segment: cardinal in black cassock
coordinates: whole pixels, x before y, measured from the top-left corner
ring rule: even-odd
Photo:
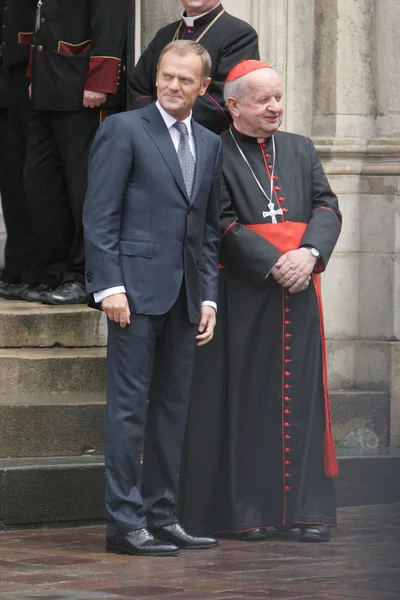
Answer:
[[[311,140],[302,136],[278,131],[283,115],[281,84],[276,72],[260,61],[242,61],[228,76],[225,95],[233,120],[233,126],[222,134],[224,152],[218,320],[215,338],[206,348],[199,349],[188,419],[186,444],[182,458],[180,480],[180,517],[185,527],[194,533],[234,533],[241,539],[264,539],[266,527],[300,528],[300,541],[328,541],[331,527],[337,523],[333,479],[338,472],[331,427],[330,408],[327,386],[324,332],[319,275],[325,269],[341,230],[341,217],[336,196],[331,189]]]

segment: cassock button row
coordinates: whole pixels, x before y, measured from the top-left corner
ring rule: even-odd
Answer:
[[[278,200],[281,202],[285,201],[286,198],[282,196],[280,196],[279,195]]]
[[[286,313],[290,313],[292,309],[288,308],[286,308],[285,311]]]
[[[287,415],[292,413],[292,411],[288,409],[285,409],[284,414],[286,414]]]
[[[292,464],[292,461],[288,460],[286,460],[285,463],[286,466],[288,466]]]
[[[270,157],[271,159],[271,155],[269,153],[265,153],[265,158],[269,159]],[[267,144],[264,144],[264,148],[266,145]]]
[[[291,423],[287,422],[285,422],[284,425],[286,428],[290,427]]]
[[[285,351],[290,351],[291,350],[291,346],[285,346]]]
[[[292,386],[293,385],[287,384],[284,385],[285,389],[290,389]]]
[[[289,440],[292,439],[292,436],[291,436],[287,434],[285,436],[285,440]]]
[[[286,208],[281,209],[283,210],[283,213],[287,213],[288,211],[288,209]]]
[[[285,490],[288,491],[290,491],[292,488],[289,486],[285,486]]]
[[[291,321],[287,320],[283,323],[287,326],[290,325],[293,323]]]
[[[285,338],[289,339],[290,338],[293,336],[289,333],[286,333],[285,336]]]
[[[282,188],[279,186],[274,186],[274,188],[276,191],[280,191]]]
[[[268,166],[267,164],[268,169],[272,170],[273,169],[273,165],[268,164]]]
[[[272,177],[273,180],[277,180],[278,178],[278,176],[274,175]]]
[[[291,295],[287,294],[285,297],[286,300],[290,300],[291,299]]]
[[[289,473],[285,473],[285,477],[287,478],[291,477],[291,474]]]
[[[284,400],[287,402],[291,401],[291,397],[287,396],[286,397],[285,395]]]
[[[285,364],[288,364],[292,362],[292,360],[290,359],[285,359]]]
[[[285,447],[285,453],[290,453],[291,452],[291,448],[287,447]]]
[[[292,375],[292,373],[288,371],[285,371],[285,376],[288,377]]]

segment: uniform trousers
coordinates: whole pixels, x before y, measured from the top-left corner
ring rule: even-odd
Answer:
[[[25,185],[34,233],[35,241],[39,248],[40,259],[41,283],[54,288],[69,281],[78,281],[84,284],[84,255],[82,213],[87,184],[89,154],[92,142],[104,114],[104,110],[87,108],[80,111],[62,112],[33,112],[29,122],[29,134],[27,158],[25,168]]]
[[[10,178],[7,163],[8,133],[8,110],[4,107],[0,109],[0,191],[3,216],[6,223],[13,211],[13,197]],[[1,275],[1,280],[10,283],[19,283],[19,272],[16,264],[13,264],[13,255],[15,251],[12,246],[11,239],[7,236],[5,248],[5,265]],[[18,246],[16,250],[18,251]]]
[[[9,97],[8,122],[8,140],[7,159],[12,188],[12,200],[5,216],[5,222],[7,231],[6,264],[6,270],[7,281],[12,279],[12,283],[27,282],[33,285],[39,283],[37,248],[34,242],[32,226],[24,186],[24,169],[26,158],[28,135],[28,124],[31,111],[31,104],[28,93],[28,88],[30,81],[26,76],[26,64],[13,67],[10,67],[7,76],[7,82]]]

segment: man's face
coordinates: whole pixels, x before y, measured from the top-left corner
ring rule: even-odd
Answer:
[[[195,16],[203,14],[210,11],[217,6],[220,2],[220,0],[182,0],[183,5],[187,16]]]
[[[201,58],[193,52],[183,56],[171,50],[164,55],[158,68],[156,80],[157,94],[157,98],[164,110],[177,119],[182,120],[188,117],[193,106],[198,96],[204,95],[211,79],[203,77],[203,67]]]
[[[284,109],[281,102],[282,96],[282,88],[280,79],[276,72],[271,69],[261,69],[249,74],[245,76],[243,95],[237,100],[233,102],[229,101],[228,104],[231,110],[234,121],[240,131],[253,137],[269,137],[277,131],[282,122]]]

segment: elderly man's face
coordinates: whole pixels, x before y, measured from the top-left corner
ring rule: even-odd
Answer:
[[[280,79],[276,72],[271,69],[260,69],[244,76],[243,84],[244,88],[243,93],[238,100],[228,103],[235,123],[240,131],[253,137],[269,137],[277,131],[282,122],[284,109],[282,103],[282,88]]]
[[[210,11],[217,6],[221,2],[218,0],[182,0],[182,3],[185,9],[187,16],[196,16]]]

